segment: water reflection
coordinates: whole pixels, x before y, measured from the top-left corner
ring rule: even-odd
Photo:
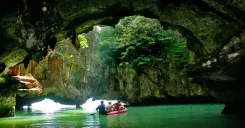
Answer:
[[[99,115],[95,114],[97,115],[90,115],[85,117],[84,123],[83,123],[85,128],[99,128],[100,126],[100,120]]]
[[[222,116],[220,113],[224,106],[216,105],[178,105],[180,106],[175,105],[176,106],[162,106],[140,107],[129,107],[129,112],[116,115],[102,115],[96,114],[92,115],[87,113],[83,113],[81,109],[67,110],[67,109],[54,112],[55,113],[43,113],[39,111],[34,112],[26,111],[17,112],[17,116],[10,118],[0,118],[0,128],[84,128],[122,128],[120,127],[129,128],[140,128],[144,127],[155,128],[209,128],[225,128],[244,127],[244,119],[239,118],[235,116]]]
[[[121,128],[119,127],[127,126],[127,117],[128,113],[120,113],[122,114],[114,115],[108,115],[106,118],[108,122],[108,125],[106,126],[112,127],[116,127]]]

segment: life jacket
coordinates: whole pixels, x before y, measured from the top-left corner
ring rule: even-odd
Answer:
[[[121,106],[123,105],[119,103],[114,106],[114,110],[119,110],[120,106]]]

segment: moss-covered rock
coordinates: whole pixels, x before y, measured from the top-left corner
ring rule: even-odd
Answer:
[[[17,89],[17,86],[15,85],[18,85],[17,81],[14,80],[9,78],[0,76],[0,117],[10,117],[15,115],[15,109],[16,101],[15,97]]]
[[[7,90],[3,91],[4,90],[0,90],[0,105],[1,103],[0,108],[0,117],[7,117],[14,116],[15,114],[15,93],[12,92]]]
[[[95,43],[96,38],[89,38],[89,36],[94,37],[94,32],[89,32],[91,33],[78,35],[83,38],[78,38],[78,41],[82,41],[80,50],[75,48],[77,47],[73,45],[71,40],[67,38],[57,43],[54,51],[50,50],[46,57],[41,61],[35,65],[30,62],[26,70],[22,63],[21,70],[23,74],[32,73],[35,78],[39,81],[43,88],[43,92],[40,97],[50,96],[51,95],[56,98],[61,98],[71,100],[68,102],[65,100],[60,102],[71,104],[75,104],[83,102],[86,99],[92,94],[92,89],[88,81],[89,77],[96,77],[99,75],[97,70],[98,68],[94,68],[94,66],[99,66],[100,62],[94,53],[99,51],[94,51],[99,47]]]
[[[183,74],[181,75],[180,71],[176,69],[175,65],[166,63],[167,62],[164,62],[156,64],[149,68],[141,69],[143,70],[141,75],[137,74],[132,67],[128,66],[124,67],[117,67],[117,70],[112,76],[116,77],[116,82],[117,80],[119,85],[118,89],[115,89],[113,86],[118,86],[112,84],[111,90],[114,91],[116,90],[125,98],[132,104],[139,103],[143,102],[151,98],[160,99],[168,99],[169,95],[171,97],[178,97],[185,96],[183,97],[205,96],[203,97],[210,95],[199,85],[190,83],[190,81],[188,77]],[[150,102],[153,103],[154,101]]]
[[[26,76],[24,76],[4,77],[0,76],[0,105],[1,103],[0,110],[0,117],[10,117],[15,115],[16,96],[17,93],[20,96],[27,97],[31,97],[39,95],[42,91],[42,87],[41,86],[36,79],[35,79],[30,75]]]
[[[5,65],[5,69],[0,75],[7,75],[7,74],[11,67],[13,67],[19,63],[23,61],[27,54],[27,52],[23,49],[14,49],[10,52],[4,53],[4,54],[0,56],[0,62],[4,63]]]
[[[180,5],[179,7],[173,8],[171,6],[167,8],[166,9],[161,15],[160,19],[164,21],[166,21],[176,25],[180,25],[186,28],[191,31],[198,40],[202,43],[202,47],[192,47],[192,44],[189,48],[194,51],[197,55],[201,55],[203,56],[207,55],[211,53],[222,46],[234,35],[238,32],[240,26],[234,21],[232,22],[225,20],[227,19],[222,19],[222,17],[212,12],[208,13],[204,11],[199,9],[199,8],[187,5]],[[225,31],[228,30],[230,31]]]
[[[195,63],[189,65],[186,70],[189,74],[189,75],[194,77],[194,80],[198,82],[203,84],[205,88],[207,88],[211,94],[219,100],[226,103],[226,105],[222,113],[225,114],[244,114],[245,112],[242,108],[244,105],[244,100],[245,96],[243,92],[245,91],[244,84],[245,82],[243,78],[244,69],[242,68],[245,63],[244,58],[244,37],[244,33],[241,33],[239,37],[235,37],[231,39],[229,43],[227,44],[218,52],[209,56],[209,57],[201,59]]]
[[[189,45],[191,50],[195,51],[196,55],[201,56],[205,56],[220,48],[222,46],[234,35],[239,31],[239,29],[242,25],[241,20],[236,16],[237,12],[229,10],[225,10],[224,8],[230,8],[225,4],[224,4],[219,1],[203,1],[199,2],[179,1],[178,2],[166,1],[165,2],[152,0],[145,2],[147,1],[132,0],[134,1],[122,1],[120,0],[111,2],[101,1],[85,1],[81,2],[79,1],[75,1],[69,2],[65,0],[59,0],[57,3],[57,7],[65,21],[64,25],[66,29],[73,29],[79,26],[79,32],[83,32],[86,31],[94,25],[92,21],[96,21],[96,24],[110,24],[112,20],[114,24],[118,21],[117,17],[123,17],[127,15],[138,14],[145,15],[143,16],[158,18],[163,24],[173,28],[180,26],[185,28],[191,32],[198,40],[193,42]],[[242,4],[237,1],[230,1],[230,4],[237,7],[242,8]],[[100,21],[105,17],[109,17],[109,16],[113,18],[106,22]],[[67,11],[68,8],[74,11]],[[216,4],[220,5],[215,8],[214,5],[218,5]],[[179,6],[175,6],[176,3]],[[125,13],[121,13],[122,10]],[[75,14],[71,12],[76,12]],[[109,10],[113,9],[113,11]]]

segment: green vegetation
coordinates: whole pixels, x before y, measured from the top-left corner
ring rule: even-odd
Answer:
[[[187,62],[188,58],[188,51],[186,47],[186,39],[182,37],[182,35],[176,31],[170,30],[164,30],[159,21],[155,19],[146,18],[142,16],[130,16],[120,20],[120,21],[115,27],[115,29],[109,28],[103,28],[101,32],[101,55],[104,60],[115,60],[120,66],[127,65],[132,65],[132,67],[138,71],[146,66],[150,66],[156,62],[161,62],[159,61],[165,60],[177,63],[183,63]]]
[[[84,34],[79,34],[78,37],[81,49],[82,48],[87,48],[88,47],[87,40]]]
[[[74,59],[73,55],[69,54],[67,54],[67,53],[69,49],[69,47],[65,45],[70,44],[70,40],[64,40],[60,42],[59,42],[56,47],[56,51],[55,54],[59,56],[61,59],[66,61],[67,62],[71,63],[75,60]]]
[[[7,80],[4,78],[0,76],[0,85],[3,84],[7,83]]]
[[[0,110],[0,116],[4,117],[13,116],[15,112],[14,108],[15,104],[15,93],[9,92],[2,92],[0,95],[0,105],[1,103]]]
[[[111,63],[110,62],[115,60],[115,59],[113,54],[117,51],[115,50],[119,47],[115,44],[116,37],[117,38],[115,33],[115,29],[111,27],[103,27],[103,28],[100,33],[99,38],[100,42],[101,46],[100,44],[100,49],[101,57],[102,61]]]
[[[6,65],[6,69],[10,69],[11,67],[15,66],[19,63],[22,62],[27,55],[27,52],[23,49],[14,49],[10,52],[7,52],[0,56],[0,62],[4,62]],[[2,73],[0,74],[6,75],[9,70],[6,70]]]
[[[5,90],[9,90],[9,89],[13,91],[17,91],[15,89],[17,84],[20,83],[16,80],[11,78],[12,77],[4,76],[0,76],[0,91],[1,89]]]

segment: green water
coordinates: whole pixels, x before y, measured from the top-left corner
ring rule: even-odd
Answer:
[[[245,128],[244,124],[245,120],[241,119],[236,116],[224,116],[220,114],[220,113],[224,106],[222,105],[168,105],[164,106],[158,106],[136,107],[129,107],[128,110],[130,112],[116,115],[92,115],[84,112],[80,109],[72,110],[63,110],[53,113],[47,114],[36,111],[37,112],[31,112],[25,111],[17,112],[15,117],[7,118],[0,118],[0,128],[64,128],[79,128],[83,127],[88,128],[148,128],[234,128],[241,127]]]

